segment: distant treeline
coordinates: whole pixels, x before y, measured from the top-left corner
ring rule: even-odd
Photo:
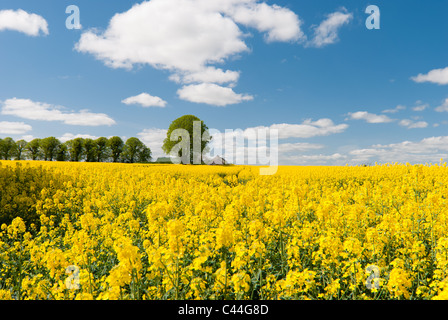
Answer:
[[[34,160],[57,161],[70,161],[77,162],[81,161],[92,162],[115,162],[138,163],[147,163],[151,161],[151,150],[142,142],[138,138],[132,137],[128,139],[124,142],[120,137],[116,136],[109,138],[101,137],[97,139],[81,138],[77,138],[63,142],[54,137],[49,137],[41,139],[36,138],[28,142],[24,140],[15,141],[9,137],[0,140],[0,159],[7,160]]]

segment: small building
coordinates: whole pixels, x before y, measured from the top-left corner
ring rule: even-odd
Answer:
[[[228,164],[226,160],[223,158],[219,156],[215,156],[210,162],[209,165],[224,165]]]

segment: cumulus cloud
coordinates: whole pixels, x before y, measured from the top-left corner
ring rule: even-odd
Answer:
[[[447,67],[443,69],[436,69],[432,70],[425,74],[418,74],[417,76],[410,78],[414,81],[418,83],[428,82],[435,83],[441,85],[447,85],[448,83],[448,67]]]
[[[153,158],[161,157],[166,156],[162,148],[163,142],[167,135],[167,129],[152,128],[148,128],[150,129],[145,129],[137,134],[137,137],[147,146],[151,149]]]
[[[328,164],[335,165],[344,165],[347,161],[348,156],[339,153],[329,154],[330,155],[322,154],[317,154],[307,155],[303,154],[287,155],[280,155],[279,160],[280,165],[324,165]]]
[[[208,64],[220,63],[230,56],[249,50],[243,39],[244,34],[239,28],[236,22],[254,27],[260,31],[267,32],[267,40],[287,41],[300,38],[302,34],[300,27],[300,20],[293,12],[288,9],[277,6],[271,6],[255,1],[218,1],[184,0],[151,0],[137,4],[127,11],[116,15],[112,18],[106,31],[101,34],[92,30],[83,33],[80,40],[76,46],[77,50],[94,54],[98,58],[114,68],[122,67],[129,68],[136,64],[148,64],[152,66],[170,70],[191,71],[202,71]]]
[[[301,22],[295,13],[286,8],[281,7],[277,5],[269,5],[265,3],[257,3],[254,1],[243,1],[243,4],[237,5],[230,8],[231,9],[226,12],[231,15],[235,22],[254,28],[261,32],[265,32],[265,38],[267,42],[281,41],[280,42],[304,40],[305,36],[301,29]]]
[[[435,108],[435,111],[440,112],[448,112],[448,98],[442,103],[443,104]]]
[[[406,141],[384,145],[379,144],[371,146],[370,148],[359,149],[353,150],[349,153],[352,157],[353,162],[363,163],[371,161],[377,161],[383,163],[399,162],[402,163],[420,163],[431,162],[435,163],[439,162],[440,158],[446,158],[448,155],[448,136],[440,136],[436,137],[429,137],[416,142],[410,141]]]
[[[277,129],[279,133],[279,139],[296,138],[309,138],[317,136],[324,136],[332,134],[340,133],[344,131],[348,128],[348,124],[335,124],[332,120],[327,118],[323,118],[315,121],[308,119],[304,121],[300,124],[274,124],[269,127],[269,129]]]
[[[225,58],[248,49],[241,38],[242,34],[238,27],[231,19],[220,14],[215,10],[211,10],[200,5],[196,6],[197,1],[163,0],[152,0],[137,4],[127,11],[116,15],[111,19],[107,30],[103,33],[98,33],[92,30],[83,33],[75,48],[79,51],[93,54],[112,68],[131,68],[136,64],[148,64],[154,67],[172,70],[199,71],[210,63],[223,62]]]
[[[114,125],[115,121],[107,115],[103,113],[93,113],[85,109],[78,112],[70,111],[66,111],[66,107],[58,106],[40,102],[35,102],[29,99],[21,99],[13,98],[5,101],[3,103],[1,114],[16,116],[24,119],[44,121],[60,121],[68,125],[91,126]]]
[[[13,135],[22,135],[32,130],[32,128],[30,125],[26,124],[23,122],[17,122],[1,121],[0,124],[0,134]]]
[[[251,96],[238,94],[231,89],[239,79],[240,71],[225,70],[217,66],[250,50],[245,41],[247,35],[239,28],[243,26],[254,29],[263,34],[266,42],[305,42],[306,36],[301,29],[302,20],[290,9],[276,5],[270,5],[258,0],[152,0],[136,4],[126,12],[115,14],[104,31],[93,29],[84,31],[75,47],[77,51],[94,55],[98,60],[103,61],[108,67],[130,69],[138,65],[148,65],[154,68],[168,70],[170,79],[185,86],[178,91],[180,98],[189,101],[221,106],[251,100]],[[337,30],[351,19],[351,13],[337,12],[330,15],[316,30],[315,46],[319,47],[337,41]],[[205,87],[218,92],[219,98],[215,99],[201,92]],[[229,84],[229,87],[218,87],[224,84]]]
[[[61,142],[65,143],[64,142],[78,138],[89,139],[97,140],[99,137],[88,134],[80,134],[66,133],[62,136],[58,138]]]
[[[417,111],[418,112],[423,111],[429,108],[429,104],[425,103],[424,103],[420,100],[416,102],[416,106],[412,108],[413,111]]]
[[[203,103],[222,107],[231,104],[235,104],[239,103],[243,101],[249,101],[253,99],[251,95],[235,93],[232,88],[220,86],[216,84],[210,83],[202,83],[200,84],[195,84],[184,86],[180,89],[177,92],[180,98],[184,100],[196,103]]]
[[[368,111],[360,111],[352,113],[348,113],[349,118],[347,119],[354,120],[364,120],[369,123],[386,123],[394,121],[394,120],[385,115],[379,115],[367,112]]]
[[[279,145],[279,152],[283,153],[296,152],[303,152],[313,150],[323,149],[325,145],[318,144],[299,142],[297,143],[283,143]]]
[[[395,108],[391,109],[387,109],[382,111],[382,113],[396,113],[402,110],[405,110],[406,108],[405,106],[401,105],[397,105]]]
[[[408,119],[404,119],[399,122],[400,127],[401,126],[409,128],[407,129],[420,128],[426,128],[428,125],[428,123],[424,121],[418,121],[416,122],[412,120]]]
[[[218,134],[210,132],[214,139],[224,139],[225,134],[238,138],[242,137],[248,139],[253,139],[257,137],[256,133],[261,132],[265,132],[269,135],[270,130],[278,130],[278,139],[301,138],[310,138],[320,136],[325,136],[344,132],[348,128],[348,124],[336,124],[330,119],[325,118],[314,121],[308,119],[299,124],[290,124],[286,123],[278,124],[273,124],[269,126],[263,126],[251,127],[244,129],[228,129],[226,133],[217,131]],[[316,149],[320,148],[321,145],[305,143],[285,143],[282,147],[291,150],[295,149],[297,150],[302,149],[302,150],[315,148]]]
[[[314,36],[312,40],[307,44],[315,47],[322,47],[336,42],[339,40],[338,35],[338,31],[343,25],[348,24],[353,17],[353,13],[347,13],[345,9],[341,11],[335,12],[328,15],[326,19],[317,26],[314,31]]]
[[[142,93],[138,95],[126,98],[121,102],[127,105],[132,105],[136,104],[140,105],[144,107],[162,107],[162,108],[166,106],[167,102],[160,98],[161,97],[153,96],[149,95],[151,94],[146,93]]]
[[[39,15],[33,13],[29,13],[21,9],[17,10],[0,10],[0,31],[9,30],[21,32],[26,34],[30,36],[38,36],[42,34],[47,35],[49,34],[48,25],[47,21]]]
[[[224,71],[221,68],[207,67],[202,70],[197,72],[189,72],[177,73],[170,76],[170,80],[174,81],[178,83],[187,83],[185,84],[194,83],[215,83],[219,84],[230,83],[236,83],[238,80],[241,72],[228,70]]]
[[[213,138],[210,145],[213,156],[218,155],[225,155],[228,160],[234,163],[241,164],[266,164],[268,159],[272,160],[273,152],[278,154],[278,160],[280,164],[305,164],[309,161],[316,163],[317,157],[310,155],[304,155],[304,153],[325,148],[322,144],[318,144],[303,142],[295,142],[279,143],[273,140],[275,131],[277,132],[278,139],[309,138],[339,133],[344,131],[348,126],[345,124],[335,125],[331,119],[320,119],[316,121],[306,120],[301,124],[275,124],[268,126],[260,126],[241,129],[227,130],[223,132],[211,129],[210,133]],[[319,158],[323,161],[326,156],[320,154]]]

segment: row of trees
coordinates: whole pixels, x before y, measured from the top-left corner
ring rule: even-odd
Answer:
[[[138,138],[132,137],[128,139],[124,142],[120,137],[115,136],[110,138],[101,137],[95,140],[87,138],[76,138],[63,143],[55,137],[49,137],[41,139],[36,138],[28,142],[24,140],[15,141],[9,137],[0,140],[0,159],[7,160],[24,160],[67,161],[106,162],[115,162],[146,163],[151,161],[151,150],[142,142]]]
[[[115,136],[110,138],[101,137],[95,140],[88,138],[76,138],[62,143],[61,141],[54,137],[49,137],[41,139],[36,138],[28,142],[24,140],[15,141],[10,137],[0,139],[0,159],[7,160],[21,160],[72,161],[77,162],[81,161],[92,162],[115,162],[146,163],[151,161],[151,150],[142,142],[138,138],[132,137],[128,139],[124,142],[120,137]],[[183,146],[189,148],[180,148],[177,152],[179,157],[184,159],[183,163],[195,163],[194,158],[195,152],[200,155],[205,150],[211,139],[211,137],[205,134],[208,129],[204,122],[194,115],[185,115],[174,120],[171,124],[167,132],[167,136],[163,143],[162,149],[169,155],[176,145],[185,138]],[[172,139],[171,134],[178,129],[183,129],[187,136]],[[200,136],[201,145],[199,150],[194,150],[195,145],[194,142],[195,134]],[[194,132],[195,122],[199,122],[198,132]],[[190,153],[183,155],[182,152]]]

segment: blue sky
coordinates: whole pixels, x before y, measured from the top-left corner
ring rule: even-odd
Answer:
[[[448,39],[447,3],[443,1],[321,1],[191,0],[109,1],[2,0],[0,8],[0,138],[10,136],[15,139],[54,136],[63,141],[77,136],[90,137],[108,136],[138,137],[151,148],[155,156],[163,156],[160,147],[170,122],[183,114],[193,114],[204,120],[208,127],[222,131],[226,129],[275,128],[279,130],[279,164],[316,165],[334,165],[397,162],[426,163],[448,157],[448,63],[447,59]],[[75,4],[80,10],[81,29],[66,29],[66,7]],[[366,29],[366,7],[374,4],[380,9],[380,30]]]

